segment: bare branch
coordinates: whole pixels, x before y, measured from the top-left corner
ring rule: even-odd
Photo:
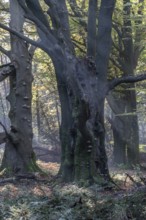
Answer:
[[[110,56],[110,61],[119,69],[121,70],[122,67],[121,66],[115,58],[111,57]]]
[[[118,78],[111,80],[111,82],[109,82],[107,90],[107,93],[111,90],[115,88],[117,86],[123,83],[133,83],[141,81],[146,80],[146,71],[145,73],[135,76],[131,75]]]
[[[21,0],[18,0],[18,1],[20,5],[23,9],[25,13],[25,17],[30,20],[34,22],[38,29],[42,31],[47,37],[48,41],[50,44],[51,45],[57,44],[57,40],[56,39],[53,35],[49,26],[49,22],[48,24],[46,19],[45,21],[46,21],[44,25],[43,19],[45,19],[45,17],[42,18],[42,14],[43,15],[41,7],[39,5],[38,1],[36,1],[36,5],[34,1],[35,0],[31,0],[31,7],[30,7],[29,3],[27,8],[23,0],[19,1]],[[36,13],[34,13],[33,7],[33,5],[35,9],[36,8],[39,13],[36,17]],[[38,33],[39,35],[39,30]]]
[[[33,56],[35,52],[35,50],[38,48],[34,46],[32,44],[31,47],[29,49],[29,54],[32,59],[33,57]]]
[[[88,17],[87,34],[87,55],[93,58],[95,57],[96,51],[96,19],[95,19],[97,11],[97,0],[90,0],[89,2],[88,13]]]
[[[1,28],[13,34],[27,42],[35,46],[43,49],[44,48],[42,43],[37,41],[35,41],[27,37],[20,33],[19,33],[16,31],[5,25],[1,23],[0,24],[0,28]]]
[[[69,3],[72,11],[73,12],[75,17],[78,19],[78,23],[83,27],[84,27],[85,30],[87,30],[87,22],[83,20],[83,17],[87,16],[86,15],[83,10],[81,10],[77,4],[76,0],[68,0]]]
[[[122,39],[122,33],[120,29],[119,28],[119,24],[116,24],[114,21],[113,24],[112,24],[114,29],[117,33],[120,39]]]
[[[0,47],[0,52],[1,52],[10,58],[10,51],[9,51],[5,49],[1,46]]]
[[[49,8],[47,12],[47,13],[50,17],[52,22],[53,29],[54,30],[50,32],[56,37],[57,34],[58,38],[58,41],[59,39],[62,45],[62,42],[66,42],[71,51],[75,51],[74,50],[73,44],[71,40],[70,29],[69,20],[68,11],[67,7],[66,2],[65,0],[59,0],[57,4],[53,1],[55,0],[45,0],[45,2],[48,6]]]
[[[22,6],[24,10],[24,6],[25,8],[26,13],[27,11],[26,15],[28,14],[32,16],[33,18],[33,16],[39,20],[43,25],[44,27],[45,25],[47,29],[50,29],[50,26],[46,16],[43,11],[39,1],[37,0],[22,1],[18,0],[20,5],[21,5],[21,8]],[[27,7],[25,7],[25,3],[26,3]]]
[[[77,48],[84,54],[86,54],[86,51],[77,44],[78,43],[73,40],[73,45]]]
[[[82,8],[79,8],[78,4],[77,6],[77,1],[75,0],[68,0],[69,3],[72,10],[76,17],[81,18],[86,15],[84,14],[83,10],[80,9]]]

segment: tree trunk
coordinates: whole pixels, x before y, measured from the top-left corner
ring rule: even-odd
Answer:
[[[139,128],[138,124],[137,109],[136,98],[135,87],[132,83],[131,85],[128,92],[127,90],[127,112],[131,113],[130,114],[128,118],[128,115],[127,118],[125,127],[127,126],[127,161],[129,165],[135,165],[139,163]]]
[[[126,164],[127,157],[126,150],[126,142],[123,136],[123,134],[118,127],[113,127],[113,134],[114,142],[113,157],[115,163],[118,164]],[[113,121],[114,125],[114,126],[119,124],[119,122],[120,124],[122,119],[118,117],[115,117],[114,122]]]
[[[114,142],[114,149],[113,154],[115,163],[119,164],[123,163],[123,164],[127,163],[130,165],[135,165],[139,163],[139,136],[138,121],[136,113],[136,98],[135,89],[134,85],[131,85],[128,89],[122,92],[120,92],[120,97],[119,94],[115,92],[111,95],[108,98],[108,102],[111,107],[114,111],[115,116],[112,123]]]
[[[82,60],[74,58],[73,57],[68,66],[68,70],[71,74],[67,81],[67,86],[62,86],[62,90],[59,89],[59,93],[61,102],[62,118],[61,131],[60,129],[62,148],[62,156],[60,173],[65,181],[69,181],[73,180],[77,181],[83,180],[87,180],[91,183],[94,179],[96,177],[100,174],[104,175],[107,179],[109,176],[107,164],[107,159],[105,151],[104,138],[105,133],[103,116],[104,96],[99,98],[97,94],[97,86],[98,82],[95,67],[90,65],[90,61],[86,58]]]
[[[115,162],[122,163],[120,162],[125,163],[126,162],[130,165],[139,163],[139,139],[138,120],[136,110],[137,110],[136,103],[136,97],[135,86],[136,85],[132,84],[128,87],[124,88],[124,91],[121,92],[121,97],[116,97],[116,94],[115,96],[116,100],[115,104],[117,105],[116,107],[112,107],[112,109],[116,109],[114,111],[115,114],[124,114],[119,117],[115,120],[120,120],[123,126],[123,130],[119,129],[118,128],[118,122],[117,125],[117,130],[113,129],[113,133],[115,133],[113,136],[115,137],[114,142],[114,154]],[[127,76],[130,75],[134,76],[134,71],[136,67],[140,53],[138,51],[138,57],[136,54],[135,47],[133,42],[134,42],[132,30],[133,26],[132,27],[131,16],[132,12],[131,5],[131,1],[129,0],[123,0],[123,12],[124,10],[123,23],[122,33],[123,39],[123,52],[119,54],[119,59],[121,60],[122,64],[121,69],[123,73],[123,75]],[[119,105],[121,109],[117,110],[116,110]],[[118,129],[118,138],[116,138],[117,132]],[[141,19],[136,22],[141,23]],[[137,37],[136,35],[135,39],[137,42]],[[120,156],[121,154],[121,159],[116,159],[120,157]],[[138,47],[137,50],[139,50]],[[119,156],[116,155],[119,154]]]
[[[32,98],[31,89],[32,83],[31,64],[31,60],[27,45],[25,42],[13,35],[11,35],[11,60],[16,70],[10,78],[10,93],[8,97],[8,101],[10,102],[10,109],[9,116],[11,123],[11,127],[6,144],[5,149],[4,156],[2,162],[2,168],[7,168],[8,171],[13,172],[22,172],[31,171],[37,169],[35,162],[35,156],[32,147],[32,136],[33,138],[32,130],[32,126],[31,103]],[[23,24],[24,23],[23,12],[19,6],[16,0],[10,1],[11,23],[11,27],[19,32],[22,32]]]
[[[38,87],[37,86],[36,97],[36,118],[37,124],[38,138],[37,136],[38,142],[40,142],[41,136],[41,125],[40,110],[39,95]]]
[[[102,0],[100,8],[98,24],[98,33],[96,36],[96,20],[94,20],[94,27],[92,30],[94,35],[94,41],[90,44],[88,41],[88,48],[87,57],[80,59],[75,55],[75,49],[70,34],[70,30],[68,13],[66,1],[62,0],[53,5],[50,1],[44,1],[49,7],[48,14],[52,20],[51,25],[49,25],[38,1],[27,1],[25,6],[29,8],[29,10],[27,10],[21,0],[19,2],[27,13],[26,14],[30,20],[29,12],[31,11],[36,18],[37,29],[41,40],[40,46],[52,59],[55,69],[61,106],[62,121],[60,131],[62,149],[62,153],[60,173],[65,181],[76,180],[76,181],[85,180],[92,182],[95,177],[100,173],[107,177],[109,177],[107,165],[107,160],[105,152],[104,139],[105,133],[103,121],[104,111],[104,101],[107,90],[107,73],[109,57],[111,46],[112,15],[114,10],[115,0]],[[88,30],[93,18],[91,12],[88,24]],[[53,32],[49,30],[53,25]],[[88,57],[89,55],[96,56],[91,58]],[[94,1],[94,6],[96,7],[96,0]],[[96,9],[95,7],[94,13],[96,14]],[[89,40],[91,36],[87,35]],[[94,8],[90,6],[90,10]],[[93,19],[97,19],[95,15]]]

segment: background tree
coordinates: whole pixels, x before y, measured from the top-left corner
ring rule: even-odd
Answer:
[[[117,163],[124,163],[135,164],[139,163],[139,134],[137,113],[136,98],[136,88],[134,84],[130,84],[129,86],[126,85],[112,92],[108,98],[109,103],[115,114],[114,121],[112,122],[114,141],[114,161]],[[121,71],[124,76],[128,75],[132,75],[134,76],[136,68],[138,64],[138,60],[142,51],[144,48],[142,42],[143,36],[140,32],[142,26],[143,20],[143,15],[144,1],[140,1],[136,6],[130,1],[123,1],[123,9],[118,8],[118,12],[123,11],[123,21],[120,21],[121,17],[115,21],[114,26],[115,32],[116,30],[118,40],[116,45],[116,40],[113,40],[113,44],[115,52],[119,54],[116,59],[114,53],[111,59],[115,67],[116,72]]]
[[[42,50],[38,49],[37,49],[33,57],[33,69],[34,79],[32,91],[33,91],[32,110],[33,116],[34,138],[34,139],[40,143],[36,143],[43,146],[48,144],[48,148],[56,149],[59,153],[60,149],[59,133],[60,123],[60,106],[58,94],[57,89],[56,80],[52,63],[50,59],[48,59],[48,55],[43,52]]]

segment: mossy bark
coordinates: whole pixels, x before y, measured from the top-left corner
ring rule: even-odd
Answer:
[[[88,49],[87,55],[83,59],[78,57],[75,50],[74,43],[70,34],[70,29],[68,13],[62,13],[68,11],[67,8],[66,1],[58,1],[54,7],[49,1],[45,3],[49,6],[51,14],[49,13],[50,18],[54,21],[56,20],[54,16],[59,17],[60,29],[57,24],[53,21],[51,26],[56,33],[54,36],[50,31],[50,26],[44,16],[42,11],[40,10],[41,6],[34,1],[26,5],[35,15],[37,8],[40,13],[36,16],[44,24],[46,29],[42,28],[36,23],[41,43],[40,47],[51,57],[55,68],[59,94],[61,104],[62,122],[61,129],[62,155],[60,174],[62,174],[63,178],[71,179],[75,180],[77,165],[75,169],[75,161],[83,160],[83,156],[80,156],[79,160],[75,157],[75,152],[81,152],[86,158],[86,160],[90,159],[90,166],[92,161],[91,157],[92,153],[87,152],[89,147],[88,141],[91,141],[91,146],[95,144],[92,149],[93,155],[96,153],[97,160],[102,159],[97,163],[96,167],[101,167],[102,172],[106,166],[100,163],[107,163],[105,158],[106,158],[104,142],[104,136],[101,130],[104,130],[103,125],[100,121],[101,112],[103,109],[103,105],[104,99],[108,90],[107,76],[109,56],[112,42],[111,38],[112,22],[112,17],[115,5],[115,0],[108,1],[105,0],[101,1],[98,19],[98,34],[96,31],[96,16],[92,17],[93,13],[92,9],[94,9],[94,15],[98,14],[95,7],[90,7],[88,29],[89,29],[92,19],[94,19],[94,27],[92,30],[94,41],[92,45],[87,41]],[[74,112],[77,103],[77,107],[83,108],[79,110],[79,117],[74,115],[73,110]],[[81,174],[80,180],[83,175],[83,169]],[[90,175],[86,174],[85,179]],[[89,137],[85,137],[87,133]],[[97,137],[97,141],[93,139]],[[90,39],[89,34],[87,39]],[[94,51],[94,54],[90,54]],[[81,127],[83,122],[83,128]],[[90,47],[95,47],[91,49]]]
[[[32,90],[31,92],[32,84],[31,62],[32,62],[29,52],[27,44],[22,40],[11,34],[11,61],[14,66],[16,71],[10,78],[10,93],[7,98],[10,103],[10,108],[9,117],[11,122],[11,126],[10,131],[7,138],[8,139],[6,143],[4,155],[2,162],[2,168],[7,168],[13,172],[25,172],[30,170],[35,171],[37,166],[35,161],[34,154],[32,147],[32,139],[33,135],[32,130],[32,117],[31,110]],[[11,23],[10,22],[11,28],[16,29],[18,32],[22,32],[24,22],[23,11],[16,0],[10,1]]]
[[[67,102],[63,99],[66,104],[66,108],[62,112],[62,117],[64,121],[62,120],[61,130],[62,154],[61,166],[60,173],[65,181],[74,181],[78,182],[83,181],[88,181],[89,183],[93,183],[95,178],[98,179],[98,176],[109,177],[104,141],[105,136],[104,123],[104,96],[99,98],[96,92],[97,86],[97,79],[94,67],[93,68],[93,72],[91,75],[91,69],[89,69],[87,61],[81,60],[75,60],[76,64],[72,62],[71,67],[73,68],[69,71],[73,71],[72,78],[69,79],[69,84],[68,88],[63,96],[66,97]],[[68,108],[70,110],[68,113]]]

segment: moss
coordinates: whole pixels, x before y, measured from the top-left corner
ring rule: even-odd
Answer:
[[[31,162],[27,165],[27,171],[30,172],[37,172],[42,173],[46,175],[48,174],[44,171],[37,165],[35,157],[32,159],[31,158]]]
[[[92,164],[91,157],[91,153],[88,152],[87,146],[86,139],[84,141],[84,136],[83,138],[81,134],[78,130],[77,135],[77,137],[75,149],[75,181],[79,182],[82,178],[85,182],[85,180],[90,181],[93,175]]]
[[[64,162],[64,166],[69,167],[71,167],[73,164],[71,160],[69,159],[71,158],[66,157]]]
[[[78,182],[78,186],[81,187],[88,187],[92,184],[91,183],[89,179],[84,180],[86,179],[80,179]]]

